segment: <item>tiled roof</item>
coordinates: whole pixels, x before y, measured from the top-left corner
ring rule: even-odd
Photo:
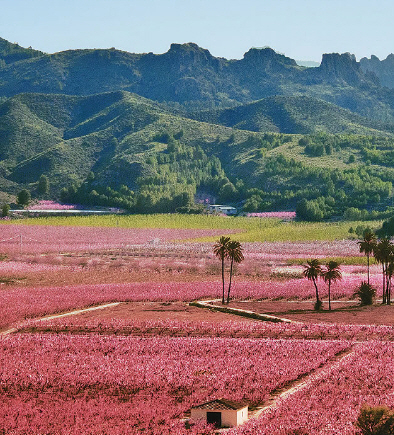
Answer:
[[[193,409],[197,409],[218,410],[236,410],[241,409],[247,406],[247,404],[245,403],[240,402],[236,402],[224,399],[220,398],[222,399],[217,399],[198,405],[194,406]]]

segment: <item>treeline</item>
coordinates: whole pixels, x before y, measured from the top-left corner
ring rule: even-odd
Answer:
[[[385,172],[382,168],[377,168],[370,166],[357,166],[346,169],[314,167],[280,154],[274,157],[267,158],[260,176],[262,188],[249,189],[243,210],[254,211],[296,207],[298,216],[305,220],[319,221],[334,216],[343,216],[347,209],[385,209],[391,199],[393,174]]]
[[[325,155],[330,155],[336,152],[340,152],[347,149],[351,150],[353,154],[350,154],[348,163],[352,163],[356,160],[354,152],[358,152],[358,157],[364,164],[368,165],[373,164],[391,167],[393,163],[394,151],[394,138],[382,136],[367,136],[346,134],[340,135],[333,135],[322,133],[311,135],[307,135],[299,139],[299,145],[304,147],[304,153],[311,157],[321,157]]]

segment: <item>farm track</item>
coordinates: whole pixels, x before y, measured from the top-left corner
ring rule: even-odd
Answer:
[[[215,305],[214,303],[220,302],[220,299],[216,299],[217,300],[200,301],[192,303],[191,304],[198,307],[211,309],[227,313],[255,319],[265,321],[287,323],[298,323],[288,319],[270,315],[257,313],[252,311],[235,308],[228,307],[221,305]]]
[[[331,359],[324,363],[319,367],[303,375],[279,389],[273,392],[270,397],[261,407],[250,413],[250,418],[259,418],[263,413],[268,412],[278,406],[282,400],[284,400],[288,397],[302,390],[320,379],[329,377],[331,371],[341,364],[346,359],[351,357],[355,347],[358,343],[354,343],[349,347],[333,356]]]

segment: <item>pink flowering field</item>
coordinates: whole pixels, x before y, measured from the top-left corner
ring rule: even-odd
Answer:
[[[28,210],[70,210],[78,208],[74,205],[70,204],[62,204],[54,201],[48,200],[41,200],[37,202],[37,203],[29,205]]]
[[[96,433],[134,434],[143,432],[151,434],[191,434],[180,420],[191,407],[214,397],[223,397],[234,400],[244,400],[257,405],[266,399],[271,392],[326,362],[339,352],[348,348],[349,344],[343,341],[267,340],[208,338],[151,338],[103,336],[16,334],[0,341],[0,422],[5,433],[28,434],[44,433],[48,434],[69,433],[89,434]]]
[[[371,340],[394,341],[394,325],[376,325],[317,323],[306,323],[300,322],[284,323],[243,321],[239,320],[235,321],[229,320],[219,322],[201,321],[187,321],[171,319],[159,320],[136,320],[131,317],[127,319],[109,318],[85,318],[77,316],[71,316],[63,318],[28,320],[20,324],[19,329],[23,331],[32,331],[62,333],[91,333],[123,335],[183,337],[211,337],[234,338],[265,338],[280,339],[335,340],[364,341]]]
[[[394,356],[394,343],[372,342],[357,345],[354,351],[336,365],[330,367],[319,377],[311,381],[307,387],[282,400],[273,409],[257,418],[251,420],[241,427],[234,430],[228,431],[229,435],[282,435],[293,433],[297,430],[309,435],[356,435],[354,424],[362,405],[366,403],[371,406],[382,405],[394,407],[394,379],[392,373],[392,363]]]
[[[6,288],[0,292],[0,329],[25,319],[108,302],[125,301],[190,301],[202,299],[215,299],[220,297],[221,287],[221,281],[213,281],[171,282],[153,282],[110,284],[99,284],[50,287],[26,287]],[[282,299],[289,300],[294,299],[313,300],[315,291],[312,283],[304,278],[280,281],[235,281],[232,293],[233,297],[237,299]],[[351,297],[355,288],[360,283],[360,276],[350,276],[332,286],[332,297]],[[323,300],[327,297],[327,287],[320,282]],[[380,275],[374,275],[372,282],[378,286],[380,282]]]
[[[23,252],[31,253],[80,251],[122,248],[129,248],[133,246],[151,243],[153,245],[155,241],[166,242],[172,240],[195,239],[201,237],[220,235],[231,231],[211,229],[173,229],[157,228],[151,229],[137,228],[97,227],[70,226],[30,225],[22,225],[8,224],[1,225],[0,252],[4,253]]]
[[[193,405],[217,397],[247,401],[254,406],[262,403],[274,392],[309,374],[306,386],[277,403],[273,408],[239,428],[230,431],[228,435],[287,435],[303,431],[309,435],[355,435],[354,422],[362,403],[394,405],[394,385],[389,369],[394,353],[394,326],[294,322],[289,324],[251,321],[155,320],[155,313],[148,319],[74,316],[40,321],[41,316],[112,302],[184,302],[221,298],[220,264],[212,253],[212,243],[182,243],[174,241],[230,233],[230,230],[140,229],[113,227],[78,227],[6,224],[1,226],[0,253],[6,254],[0,265],[0,332],[15,326],[19,332],[0,336],[0,434],[27,435],[100,434],[203,435],[212,433],[211,429],[199,424],[187,430],[183,419]],[[237,267],[231,295],[236,301],[299,301],[312,309],[315,296],[314,284],[302,277],[304,259],[339,257],[353,259],[342,266],[343,280],[332,284],[332,299],[353,303],[354,290],[367,275],[356,240],[337,240],[330,242],[285,242],[244,243],[245,261]],[[371,269],[371,282],[378,290],[377,299],[381,297],[381,268],[373,265]],[[327,284],[318,280],[320,294],[327,309]],[[106,281],[106,274],[116,270],[116,279]],[[354,349],[342,359],[341,351]],[[96,274],[104,280],[89,280]],[[291,219],[290,215],[280,215],[276,218]],[[136,280],[125,277],[135,272]],[[49,277],[40,282],[40,276]]]

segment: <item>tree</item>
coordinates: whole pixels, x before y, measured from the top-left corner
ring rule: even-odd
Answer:
[[[382,238],[375,246],[373,252],[376,261],[382,265],[382,275],[383,281],[382,290],[383,304],[389,304],[391,303],[389,294],[391,282],[391,277],[389,267],[390,263],[394,263],[394,246],[388,238]]]
[[[322,301],[320,300],[319,295],[317,284],[317,280],[321,275],[322,274],[322,270],[321,265],[318,259],[310,259],[312,260],[308,260],[306,265],[304,265],[304,269],[303,273],[304,275],[307,279],[312,281],[314,285],[316,293],[316,297],[315,310],[320,310],[322,305]]]
[[[386,268],[386,301],[387,305],[391,305],[391,283],[392,277],[394,273],[394,253],[392,252],[390,256],[389,262]]]
[[[30,193],[28,190],[24,189],[18,193],[17,198],[17,202],[19,205],[26,206],[29,204],[31,197]]]
[[[383,222],[383,223],[382,227],[378,230],[376,232],[379,238],[380,237],[387,237],[394,236],[394,217],[392,217],[388,220]]]
[[[322,276],[324,280],[327,284],[328,281],[328,287],[329,307],[330,312],[331,310],[331,283],[342,279],[342,275],[340,269],[340,264],[337,262],[332,260],[326,265],[326,269],[322,271]]]
[[[368,267],[367,271],[368,277],[367,283],[370,284],[370,255],[373,254],[376,244],[377,243],[375,234],[371,231],[367,229],[364,233],[364,239],[358,242],[359,246],[360,253],[364,253],[367,257],[367,261]]]
[[[2,217],[7,217],[9,215],[10,209],[10,205],[8,204],[4,204],[2,208]]]
[[[243,249],[240,242],[231,239],[227,245],[227,255],[231,262],[230,267],[229,284],[227,298],[227,304],[229,303],[230,299],[230,295],[232,279],[233,271],[233,266],[234,262],[237,263],[241,263],[244,259],[244,257],[242,251]]]
[[[176,210],[181,207],[187,207],[193,204],[193,195],[189,192],[185,191],[177,195],[173,198],[173,206],[175,210]]]
[[[224,262],[225,260],[228,256],[228,245],[230,241],[230,237],[222,236],[220,238],[215,244],[213,248],[213,252],[215,256],[219,258],[221,260],[222,272],[222,304],[226,303],[225,302],[225,282],[224,273],[225,269]]]
[[[234,185],[230,182],[228,182],[221,187],[219,191],[219,196],[222,201],[227,202],[227,201],[234,202],[238,199],[238,192]]]
[[[296,214],[297,218],[302,220],[309,221],[322,221],[325,216],[324,211],[321,207],[321,201],[315,200],[311,200],[309,201],[304,198],[298,202],[296,208]]]
[[[43,195],[48,193],[49,191],[49,180],[47,176],[43,174],[40,178],[38,184],[38,193]]]

